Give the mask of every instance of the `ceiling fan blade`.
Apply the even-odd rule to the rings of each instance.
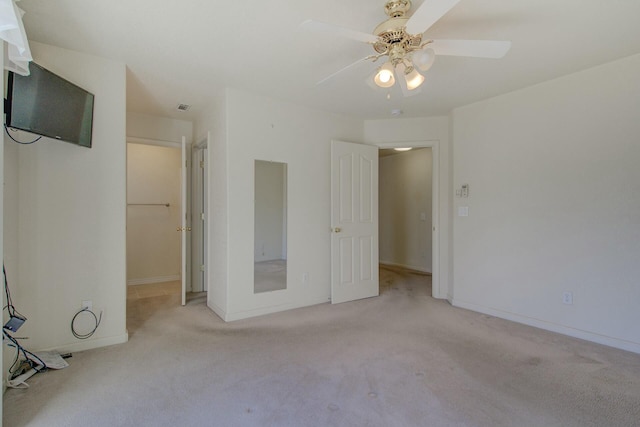
[[[426,31],[436,22],[457,4],[461,0],[425,0],[420,7],[418,7],[407,22],[406,27],[406,32],[410,34],[420,34]]]
[[[435,51],[436,55],[463,56],[469,57],[490,58],[499,59],[504,57],[511,47],[511,41],[474,40],[448,40],[438,39],[427,45]]]
[[[379,38],[371,34],[365,33],[331,24],[318,21],[306,20],[300,24],[300,28],[311,31],[318,32],[329,33],[359,41],[366,43],[375,43]]]
[[[335,72],[321,80],[316,83],[316,85],[320,85],[331,79],[337,75],[363,62],[371,59],[371,56],[367,56],[358,60]]]

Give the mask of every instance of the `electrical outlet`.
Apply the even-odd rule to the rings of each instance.
[[[92,301],[90,300],[83,300],[82,303],[81,308],[83,309],[87,309],[90,311],[92,311]]]
[[[572,292],[563,292],[562,296],[562,300],[563,304],[570,305],[574,304],[573,303],[573,297]]]

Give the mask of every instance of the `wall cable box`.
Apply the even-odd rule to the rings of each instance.
[[[25,323],[26,319],[22,317],[14,315],[13,315],[4,326],[4,328],[10,331],[15,332]]]

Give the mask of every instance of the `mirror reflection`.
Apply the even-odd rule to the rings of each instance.
[[[266,292],[286,289],[287,255],[287,165],[284,163],[255,160],[254,231],[254,293]]]

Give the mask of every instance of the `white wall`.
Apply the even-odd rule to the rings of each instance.
[[[5,236],[3,228],[3,223],[6,217],[4,211],[6,206],[4,202],[4,192],[5,180],[4,175],[6,171],[4,149],[5,144],[4,139],[4,133],[2,133],[2,137],[0,139],[0,174],[3,178],[3,185],[0,189],[0,259],[4,259]],[[6,370],[10,364],[10,357],[4,349],[4,344],[0,346],[0,360],[2,364],[2,377],[3,385],[2,390],[6,389],[6,384],[7,374]],[[2,324],[4,325],[8,319],[8,316],[3,309]],[[0,70],[4,70],[4,55],[0,59]],[[3,77],[1,88],[4,97],[5,89],[5,81]],[[0,107],[0,113],[4,118],[4,102]],[[0,402],[0,420],[2,416],[3,408],[2,402]],[[6,304],[6,298],[3,293],[2,299],[3,303],[3,308]],[[0,46],[5,50],[4,41],[0,41]]]
[[[362,141],[362,121],[304,108],[272,99],[249,94],[228,88],[226,95],[226,147],[222,150],[210,150],[214,159],[226,155],[228,169],[225,176],[227,212],[227,242],[226,255],[228,262],[228,304],[226,312],[218,312],[226,321],[324,302],[330,298],[330,139]],[[254,194],[253,167],[256,159],[288,163],[288,241],[287,290],[253,294],[254,211],[253,200]],[[305,272],[309,274],[309,285],[302,286],[302,277]],[[211,255],[212,259],[220,255],[215,249]],[[214,179],[211,184],[220,186]]]
[[[213,99],[210,107],[200,116],[195,125],[197,142],[205,139],[210,135],[209,145],[207,151],[207,180],[209,184],[206,210],[207,214],[207,238],[209,250],[205,270],[207,286],[207,305],[215,312],[224,319],[228,308],[229,265],[228,241],[230,237],[228,229],[228,154],[227,135],[228,131],[227,118],[227,96],[225,92],[224,96]]]
[[[433,288],[433,297],[452,299],[451,266],[452,261],[450,244],[452,233],[450,218],[453,190],[451,184],[451,168],[450,122],[448,117],[431,117],[429,118],[410,118],[379,120],[368,120],[364,122],[364,136],[367,143],[374,145],[380,145],[398,143],[425,143],[438,147],[439,163],[433,167],[437,174],[438,186],[438,218],[440,225],[439,230],[436,230],[436,238],[439,243],[439,250],[436,257],[439,276],[439,284]]]
[[[128,143],[127,149],[127,284],[136,284],[160,282],[181,279],[181,234],[175,230],[181,223],[181,191],[180,187],[181,159],[180,149],[168,147]],[[145,206],[140,204],[167,204],[171,206]]]
[[[18,229],[17,225],[19,220],[18,207],[18,144],[4,137],[4,147],[0,155],[4,156],[3,167],[3,183],[1,203],[3,203],[3,208],[0,214],[3,218],[3,224],[12,226],[2,227],[2,232],[3,261],[6,268],[7,278],[9,287],[15,300],[18,286],[20,282],[18,264]],[[13,362],[15,354],[15,349],[4,346],[3,358],[3,378],[6,379],[7,371]],[[3,310],[3,326],[9,318],[7,312]],[[6,303],[6,298],[3,291],[3,308]],[[17,301],[16,302],[18,311],[22,311]]]
[[[456,199],[455,206],[469,206],[469,217],[456,217],[454,221],[454,254],[455,304],[464,307],[625,349],[640,352],[640,319],[639,302],[640,252],[640,143],[640,54],[459,109],[453,112],[454,175],[455,187],[468,182],[471,191],[468,199]],[[573,305],[563,305],[562,293],[573,292]]]
[[[125,165],[126,157],[125,134],[125,64],[38,43],[31,42],[32,55],[37,63],[95,94],[93,133],[93,148],[89,149],[64,142],[44,138],[36,144],[10,148],[10,156],[17,166],[10,174],[12,188],[8,190],[12,212],[10,222],[5,221],[4,230],[18,230],[7,248],[6,259],[10,259],[14,303],[28,319],[19,333],[30,338],[26,346],[31,349],[54,348],[76,350],[126,341],[125,316],[125,226],[126,208]],[[94,336],[86,341],[79,341],[73,337],[69,325],[73,315],[80,309],[82,300],[93,300],[94,311],[104,310],[102,323]],[[30,134],[22,134],[21,138],[30,139]]]
[[[126,128],[127,137],[138,138],[161,141],[166,141],[180,143],[182,135],[186,137],[187,142],[191,142],[193,138],[193,123],[190,121],[155,116],[132,112],[126,112],[127,121]]]
[[[379,251],[381,263],[401,266],[424,272],[432,272],[432,150],[428,148],[420,148],[379,158]]]

